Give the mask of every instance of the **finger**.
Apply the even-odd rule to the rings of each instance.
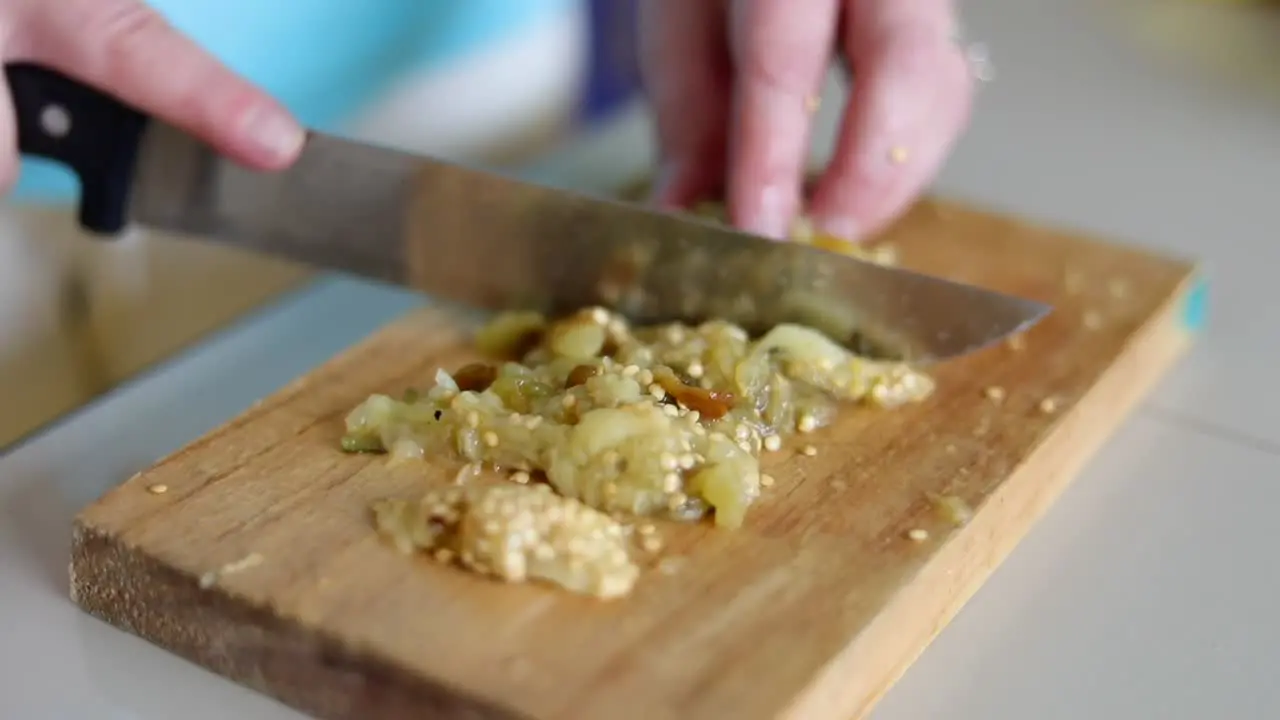
[[[834,155],[816,187],[810,209],[816,228],[848,240],[867,236],[897,217],[934,177],[969,118],[973,83],[964,55],[953,42],[954,16],[949,0],[853,0],[841,40],[855,72],[854,87],[841,124]]]
[[[728,46],[723,27],[722,3],[708,0],[647,0],[639,4],[640,71],[655,118],[659,156],[659,173],[652,192],[652,200],[667,207],[684,207],[719,194],[724,178],[726,151],[724,129],[728,123],[731,74]]]
[[[800,206],[801,190],[808,152],[812,98],[816,96],[830,60],[839,11],[838,0],[807,0],[800,11],[793,0],[737,0],[732,4],[731,33],[736,70],[728,188],[729,219],[742,228],[777,238],[784,238]]]
[[[167,23],[162,16],[136,0],[63,0],[33,3],[27,20],[30,31],[11,55],[43,63],[115,95],[123,101],[195,135],[236,160],[256,168],[273,169],[289,164],[296,156],[306,136],[298,123],[272,98],[236,74]]]
[[[13,108],[9,102],[0,103],[0,149],[4,149],[0,154],[0,194],[7,194],[13,187],[18,177],[20,159],[14,150],[17,145],[16,121]],[[11,97],[8,84],[0,77],[0,97]]]

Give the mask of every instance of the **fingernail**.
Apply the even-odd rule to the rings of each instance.
[[[815,225],[820,232],[844,240],[852,242],[859,240],[860,230],[858,222],[850,216],[829,216],[815,219]]]
[[[255,110],[245,122],[244,129],[247,138],[255,145],[266,160],[273,162],[283,162],[292,159],[305,141],[305,130],[283,110],[268,106]]]
[[[756,213],[750,217],[745,224],[745,229],[753,233],[777,240],[783,240],[787,237],[792,219],[792,204],[788,202],[787,192],[778,186],[768,186],[761,191],[756,208]]]

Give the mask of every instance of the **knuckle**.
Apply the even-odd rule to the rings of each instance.
[[[960,58],[959,47],[946,36],[936,34],[925,28],[910,26],[884,37],[884,46],[879,50],[895,59],[903,71],[924,78],[935,78],[941,75],[939,70],[951,60]]]
[[[846,5],[852,2],[850,31],[857,35],[886,38],[916,36],[932,41],[946,40],[955,34],[959,26],[953,0],[914,0],[908,3],[897,0],[845,0]]]
[[[874,67],[881,82],[890,83],[908,89],[909,93],[922,98],[931,98],[943,105],[942,110],[946,110],[948,106],[967,106],[968,100],[977,88],[967,49],[949,39],[927,34],[909,32],[893,37],[890,43],[878,49],[875,62],[867,64]]]
[[[817,9],[806,12],[779,12],[780,5],[771,6],[760,2],[747,2],[736,5],[731,21],[732,50],[737,73],[743,80],[767,94],[785,97],[807,97],[818,83],[831,56],[834,37],[834,22],[826,22],[825,13]]]
[[[126,2],[90,3],[95,7],[94,16],[86,24],[91,27],[103,38],[100,61],[108,72],[124,66],[128,66],[152,56],[153,45],[163,39],[169,28],[167,21],[160,14],[144,4],[130,0]]]
[[[801,78],[799,73],[795,72],[794,66],[778,61],[778,53],[748,52],[740,56],[738,72],[750,83],[768,95],[782,97],[807,97],[808,87],[807,78]]]
[[[105,84],[129,95],[152,111],[167,116],[183,115],[185,122],[203,131],[229,113],[240,114],[257,99],[237,82],[228,83],[209,59],[175,30],[161,13],[136,0],[81,0],[95,9],[85,19],[85,25],[92,28],[99,40],[88,59],[93,65],[93,71]]]
[[[931,73],[927,76],[932,85],[936,105],[935,110],[940,113],[944,121],[940,124],[945,132],[958,132],[959,127],[968,119],[977,83],[969,57],[965,49],[954,44],[938,54]]]

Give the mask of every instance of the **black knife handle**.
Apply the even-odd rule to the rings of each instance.
[[[5,65],[5,75],[11,95],[17,124],[18,153],[63,164],[75,173],[80,183],[79,223],[88,231],[108,236],[117,234],[126,226],[129,197],[141,136],[147,122],[147,117],[110,96],[48,68],[26,63]]]

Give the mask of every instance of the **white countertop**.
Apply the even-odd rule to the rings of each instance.
[[[1211,276],[1211,320],[1199,344],[879,705],[875,720],[1042,720],[1090,718],[1265,718],[1280,701],[1279,571],[1272,571],[1274,508],[1280,506],[1280,406],[1266,372],[1280,365],[1280,308],[1280,249],[1271,224],[1280,199],[1280,20],[1261,11],[1189,0],[985,0],[965,6],[970,36],[989,43],[997,78],[981,92],[973,127],[939,181],[940,192],[1203,258]],[[72,515],[102,491],[250,405],[418,302],[398,292],[344,279],[326,278],[65,419],[0,458],[0,718],[19,720],[230,718],[279,720],[300,715],[80,614],[66,598],[67,528]],[[645,157],[644,123],[627,122],[610,138],[568,157],[592,180],[601,171],[624,173]]]

